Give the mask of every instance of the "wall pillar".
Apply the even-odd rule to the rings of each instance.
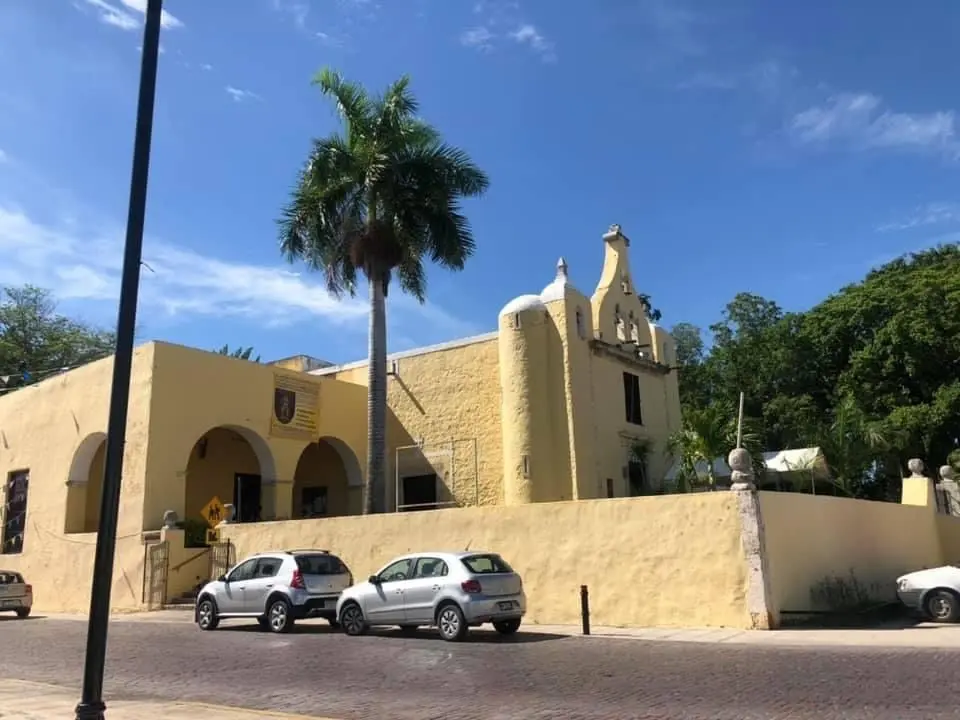
[[[777,629],[780,624],[779,608],[773,606],[769,571],[764,542],[764,529],[758,494],[754,482],[752,463],[749,453],[744,448],[737,448],[728,455],[728,463],[732,470],[730,491],[736,493],[741,530],[741,539],[747,571],[745,600],[752,629],[764,630]]]
[[[901,504],[928,508],[930,512],[936,514],[937,508],[934,480],[924,475],[925,469],[924,463],[919,459],[911,459],[908,463],[908,468],[911,474],[908,478],[903,478]]]
[[[293,443],[289,441],[280,441],[286,444],[281,447],[278,443],[274,443],[272,448],[275,466],[275,477],[270,478],[263,476],[261,487],[261,519],[265,521],[274,520],[287,520],[292,518],[293,504],[294,478],[301,455],[307,445],[303,443]]]
[[[941,481],[938,485],[938,490],[942,499],[941,506],[941,511],[952,516],[960,516],[960,487],[957,482],[955,476],[955,472],[951,465],[945,465],[940,468],[940,473]]]

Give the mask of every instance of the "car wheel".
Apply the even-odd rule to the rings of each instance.
[[[522,621],[518,619],[507,620],[497,621],[493,623],[495,630],[502,635],[512,635],[516,633],[520,627]]]
[[[31,613],[31,608],[23,608],[16,610],[17,617],[21,619],[25,619],[29,617]]]
[[[292,630],[294,623],[294,619],[291,612],[291,607],[288,601],[282,598],[278,598],[270,603],[267,612],[267,620],[269,631],[276,633],[287,633]]]
[[[214,601],[210,598],[203,598],[200,602],[197,608],[197,624],[200,629],[206,631],[210,631],[214,630],[218,627],[219,621],[216,605]]]
[[[457,605],[453,604],[442,605],[438,611],[436,623],[441,636],[444,640],[454,642],[464,640],[468,631],[468,627],[462,611]]]
[[[351,602],[341,609],[339,622],[345,633],[351,636],[359,636],[364,634],[368,631],[368,626],[361,609],[356,603]]]
[[[936,590],[931,592],[926,601],[926,607],[929,614],[935,622],[944,623],[955,623],[960,621],[960,598],[955,594],[946,590]]]

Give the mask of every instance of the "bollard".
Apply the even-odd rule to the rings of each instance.
[[[580,598],[582,625],[582,635],[590,635],[590,620],[589,597],[588,587],[585,585],[580,585]]]

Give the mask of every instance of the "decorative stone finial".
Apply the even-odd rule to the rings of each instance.
[[[907,466],[911,474],[911,477],[924,477],[925,466],[922,460],[917,458],[909,459]]]
[[[620,224],[615,224],[610,225],[608,229],[608,233],[617,234],[621,233],[622,228]]]
[[[566,279],[568,276],[568,266],[564,257],[560,257],[557,263],[557,279]]]
[[[955,481],[955,472],[952,466],[948,465],[943,465],[939,471],[941,479],[945,482]]]
[[[729,453],[727,461],[732,471],[731,476],[731,491],[751,491],[755,489],[753,470],[751,458],[749,452],[743,448],[736,448]]]
[[[165,510],[163,517],[163,529],[175,529],[178,521],[178,516],[175,510]]]
[[[223,519],[220,524],[229,524],[234,522],[235,514],[235,506],[232,504],[224,504],[224,508]]]

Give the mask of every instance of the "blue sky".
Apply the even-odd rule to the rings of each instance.
[[[424,114],[492,176],[489,195],[467,205],[479,249],[463,274],[431,273],[427,306],[391,294],[389,348],[398,350],[494,329],[499,308],[515,295],[538,291],[551,280],[558,255],[566,256],[574,283],[591,295],[599,274],[605,229],[618,222],[631,239],[634,279],[664,313],[664,323],[711,324],[736,291],[754,291],[795,310],[808,307],[890,257],[956,238],[960,228],[955,41],[960,11],[952,0],[929,0],[911,7],[889,0],[868,3],[652,0],[168,0],[162,40],[139,321],[141,339],[164,339],[197,346],[254,345],[266,360],[302,352],[339,362],[366,355],[365,297],[335,303],[323,292],[321,278],[284,263],[278,254],[275,220],[310,142],[336,128],[336,117],[309,82],[316,69],[328,64],[377,90],[402,73],[411,74]],[[54,290],[64,312],[112,327],[127,199],[145,0],[2,0],[0,18],[0,284],[31,282]]]

